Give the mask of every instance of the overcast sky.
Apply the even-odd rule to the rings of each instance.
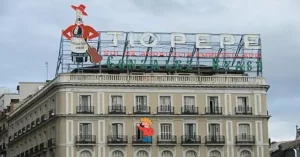
[[[49,61],[49,79],[54,77],[60,41],[61,30],[73,23],[75,14],[70,7],[71,3],[77,5],[83,2],[87,7],[86,11],[90,15],[83,21],[99,30],[147,31],[168,32],[235,33],[258,33],[262,35],[264,75],[271,87],[268,93],[268,104],[269,112],[272,116],[269,125],[270,136],[274,140],[293,140],[295,136],[295,125],[300,123],[300,85],[300,74],[299,70],[300,64],[300,17],[300,0],[209,0],[205,2],[198,0],[86,0],[82,1],[76,0],[0,0],[0,33],[1,37],[0,48],[1,59],[0,74],[0,86],[4,86],[14,90],[19,81],[44,81],[46,77],[45,61]]]

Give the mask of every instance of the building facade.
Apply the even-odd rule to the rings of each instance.
[[[269,156],[268,121],[269,117],[267,108],[266,93],[269,87],[263,78],[259,77],[234,76],[228,75],[213,76],[173,75],[154,74],[134,75],[105,74],[61,74],[43,88],[24,101],[20,102],[19,106],[8,116],[8,147],[7,152],[10,157],[36,156],[47,157],[53,156],[58,157],[149,157],[153,156],[164,157],[264,157]],[[142,143],[142,133],[137,129],[137,125],[144,116],[152,120],[155,133],[152,137],[152,143]]]
[[[0,157],[7,157],[7,153],[9,138],[9,127],[7,119],[8,119],[10,114],[14,109],[14,108],[19,106],[18,105],[19,101],[22,100],[32,94],[35,93],[41,89],[45,83],[46,82],[20,82],[17,88],[18,92],[19,93],[7,93],[7,92],[0,95],[0,145]]]

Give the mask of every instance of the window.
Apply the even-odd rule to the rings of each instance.
[[[159,111],[162,112],[171,112],[171,96],[160,96],[160,104]]]
[[[80,153],[80,157],[92,157],[92,154],[88,151],[83,151]]]
[[[142,150],[141,150],[137,152],[137,157],[148,157],[148,153],[146,151]]]
[[[112,152],[112,157],[124,157],[124,156],[123,152],[122,152],[118,150]]]
[[[80,136],[80,140],[86,140],[84,141],[92,140],[92,124],[90,123],[81,123],[80,126],[80,132],[79,130]]]
[[[250,135],[250,125],[248,124],[239,124],[239,133],[241,140],[245,140],[248,138],[246,137]]]
[[[114,123],[113,122],[112,127],[113,138],[122,138],[123,136],[123,124],[121,123]]]
[[[172,139],[172,125],[170,124],[161,124],[160,127],[160,140],[164,141],[162,140],[164,140],[168,141]]]
[[[193,112],[195,109],[195,97],[193,96],[184,96],[184,112]]]
[[[221,157],[221,153],[219,151],[215,150],[210,152],[210,157]]]
[[[209,102],[208,106],[210,114],[211,113],[217,113],[221,112],[221,108],[220,110],[218,102],[218,97],[214,96],[209,96],[211,97],[207,97],[209,98]]]
[[[243,112],[250,111],[250,108],[248,102],[248,98],[246,97],[239,97],[237,98],[237,102],[238,108],[237,106],[238,112]]]
[[[173,153],[170,151],[166,150],[162,152],[161,157],[173,157]]]
[[[91,106],[91,96],[89,95],[80,95],[80,106]]]
[[[119,106],[123,105],[123,97],[121,96],[111,96],[111,102],[112,106]]]
[[[194,139],[194,138],[196,134],[196,124],[194,123],[187,123],[189,124],[185,124],[185,135],[187,139]]]
[[[245,150],[244,150],[240,153],[240,157],[251,157],[251,153],[249,151]]]
[[[149,111],[147,109],[147,96],[136,96],[136,104],[135,111],[138,112],[145,112]]]
[[[137,128],[135,124],[136,131],[134,132],[136,132],[136,136],[137,140],[142,140],[143,138],[143,132],[142,131],[138,129],[138,126]],[[138,124],[140,123],[135,123]]]
[[[220,134],[220,124],[209,124],[209,135],[212,136],[219,136]]]
[[[190,150],[186,152],[186,157],[197,157],[197,153],[195,151],[191,150]]]

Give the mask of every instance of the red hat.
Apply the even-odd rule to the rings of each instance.
[[[83,15],[87,16],[87,13],[85,11],[86,6],[82,4],[81,3],[78,7],[73,5],[70,6],[75,10],[80,10],[81,11]]]

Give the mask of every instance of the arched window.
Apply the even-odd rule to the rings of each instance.
[[[240,153],[240,157],[251,157],[251,153],[249,151],[245,150],[244,150]]]
[[[221,157],[221,153],[219,151],[215,150],[210,152],[210,157]]]
[[[148,157],[149,156],[147,152],[143,150],[137,152],[137,157]]]
[[[166,150],[162,152],[161,157],[173,157],[173,155],[171,151]]]
[[[123,152],[122,152],[118,150],[112,152],[112,157],[124,157],[124,156]]]
[[[80,153],[80,157],[92,157],[92,154],[88,151],[83,151]]]
[[[197,157],[197,153],[195,151],[191,150],[190,150],[186,152],[186,157]]]

